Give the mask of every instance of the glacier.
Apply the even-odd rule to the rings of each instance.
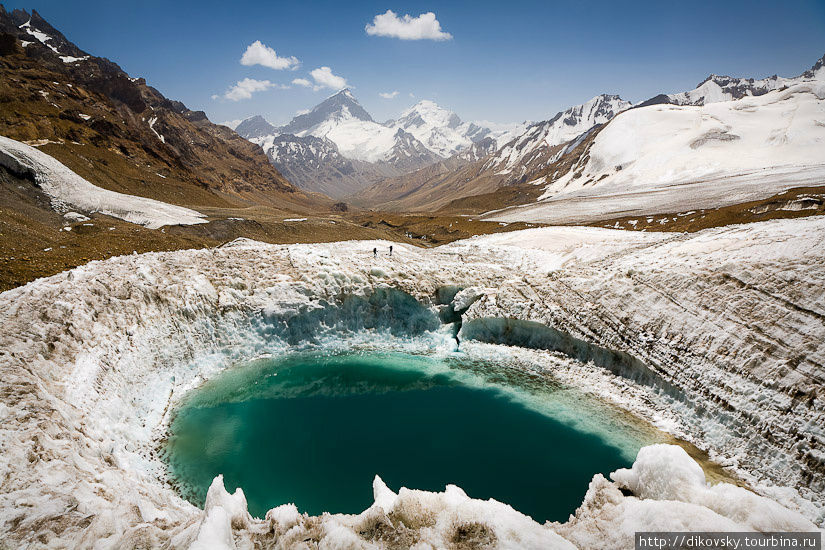
[[[825,342],[825,217],[809,217],[711,229],[691,234],[625,232],[599,228],[549,227],[473,238],[430,250],[381,241],[272,245],[241,239],[217,248],[123,256],[90,263],[0,294],[0,473],[0,538],[20,546],[94,548],[148,547],[189,548],[308,548],[450,547],[473,541],[505,548],[631,548],[634,530],[816,530],[825,523],[825,410],[822,379]],[[632,468],[594,477],[579,508],[567,522],[540,525],[502,502],[473,500],[453,485],[438,493],[388,487],[378,478],[373,483],[375,503],[361,514],[308,516],[286,503],[260,518],[249,516],[242,490],[229,495],[219,477],[212,483],[203,511],[182,499],[171,487],[157,452],[172,411],[188,391],[237,362],[299,349],[350,349],[354,347],[500,359],[549,373],[700,447],[753,491],[725,482],[710,484],[699,466],[678,446],[643,447]],[[392,245],[393,256],[373,257],[372,249]]]

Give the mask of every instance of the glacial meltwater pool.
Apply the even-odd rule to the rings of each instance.
[[[403,487],[442,492],[447,484],[459,485],[471,498],[501,500],[538,521],[566,519],[580,503],[593,475],[629,466],[641,446],[654,442],[655,434],[645,425],[574,389],[561,386],[546,375],[487,362],[392,353],[354,353],[341,355],[301,354],[258,361],[229,369],[189,394],[174,414],[164,452],[170,476],[183,496],[201,506],[213,477],[223,473],[226,489],[243,488],[252,514],[262,518],[269,508],[293,501],[301,512],[359,513],[373,504],[372,481],[377,473],[394,492]]]

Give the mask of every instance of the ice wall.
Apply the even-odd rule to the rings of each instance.
[[[821,375],[825,327],[825,219],[809,218],[711,230],[693,235],[645,236],[585,229],[588,253],[575,253],[574,231],[552,228],[523,232],[525,248],[512,235],[505,246],[475,239],[428,251],[395,243],[394,257],[372,258],[373,242],[278,246],[242,241],[216,249],[134,255],[97,262],[0,294],[0,445],[4,490],[0,495],[0,537],[19,546],[89,547],[162,546],[185,548],[198,541],[264,541],[283,534],[282,548],[304,540],[285,536],[299,522],[316,539],[351,547],[381,545],[348,526],[355,518],[300,518],[286,508],[248,523],[237,504],[214,505],[207,514],[180,499],[166,484],[155,450],[170,411],[187,390],[236,361],[304,346],[373,346],[449,353],[456,344],[437,316],[449,307],[452,321],[460,311],[463,332],[470,337],[479,319],[513,319],[546,327],[544,344],[580,341],[607,351],[606,357],[632,357],[713,414],[715,421],[702,420],[691,407],[661,398],[630,378],[612,395],[613,373],[595,364],[580,366],[589,384],[594,383],[631,411],[658,402],[672,421],[668,428],[707,448],[744,474],[759,492],[821,523],[823,412]],[[654,526],[698,528],[715,525],[761,528],[738,515],[723,515],[701,500],[666,502],[646,492],[624,497],[617,485],[597,476],[576,519],[561,526],[523,527],[546,546],[557,532],[581,547],[610,547],[621,526],[652,527],[652,517],[670,518]],[[498,505],[465,501],[455,490],[437,496],[419,495],[420,508],[412,498],[405,528],[422,534],[445,516],[447,523],[425,536],[494,538],[501,547],[516,534],[485,519]],[[536,325],[514,323],[508,331],[517,333]],[[397,527],[400,515],[384,511],[390,524]],[[376,533],[388,529],[383,520],[370,524]],[[376,499],[388,503],[392,495],[382,489]],[[608,233],[602,248],[591,244]]]

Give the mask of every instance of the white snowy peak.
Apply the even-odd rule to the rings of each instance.
[[[617,95],[610,95],[602,94],[591,99],[583,104],[571,107],[564,111],[559,113],[546,124],[549,129],[547,140],[548,145],[557,145],[570,140],[598,124],[602,124],[609,121],[619,113],[631,107],[631,103],[622,99]]]
[[[395,131],[371,120],[367,120],[356,115],[345,105],[328,117],[321,120],[316,124],[306,129],[300,129],[294,134],[300,137],[311,136],[328,139],[337,145],[340,152],[348,158],[370,162],[379,162],[385,160],[388,153],[395,144]],[[288,130],[292,123],[286,127],[282,127],[281,130]]]
[[[453,112],[440,106],[431,100],[422,100],[404,111],[397,120],[388,121],[386,125],[392,128],[398,128],[413,135],[433,152],[442,157],[446,158],[468,148],[473,144],[490,134],[490,130],[470,122],[464,122]]]
[[[350,159],[374,163],[388,163],[401,170],[416,169],[466,149],[489,134],[490,130],[471,123],[463,123],[456,114],[440,107],[431,101],[422,101],[404,112],[398,120],[382,124],[376,122],[360,104],[349,89],[345,89],[329,97],[307,113],[296,116],[287,124],[277,128],[270,125],[261,117],[251,117],[238,126],[238,133],[248,139],[260,141],[268,136],[291,134],[300,138],[308,136],[330,140],[336,145],[341,155]]]
[[[237,130],[240,135],[260,144],[276,136],[288,134],[301,138],[311,137],[329,140],[336,146],[341,155],[351,159],[375,162],[384,161],[395,144],[395,131],[374,121],[368,112],[358,102],[348,88],[332,95],[309,111],[293,118],[288,124],[278,127],[272,126],[259,116],[249,118],[238,126]],[[281,161],[288,162],[283,153],[278,156]],[[292,162],[301,162],[305,155],[301,155]],[[291,146],[297,147],[296,140],[290,140]]]
[[[500,173],[510,173],[516,170],[523,172],[539,168],[536,163],[545,164],[556,159],[548,159],[546,153],[549,149],[572,140],[600,124],[604,124],[621,112],[631,107],[631,103],[622,99],[617,95],[601,94],[582,104],[571,107],[558,113],[552,119],[531,125],[520,135],[502,147],[485,165],[485,169],[494,169]]]
[[[374,122],[369,114],[355,98],[349,89],[344,89],[332,95],[316,106],[309,112],[296,116],[286,125],[278,128],[278,133],[287,133],[297,135],[315,134],[314,130],[320,125],[334,121],[346,122],[352,120],[367,122]]]

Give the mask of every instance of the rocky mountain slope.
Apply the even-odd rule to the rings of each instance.
[[[255,138],[259,138],[272,135],[277,133],[276,128],[262,117],[263,116],[256,115],[240,121],[233,129],[240,135],[245,138],[251,140]]]
[[[398,212],[421,212],[434,211],[456,199],[497,189],[502,185],[503,175],[483,171],[483,161],[466,159],[460,154],[409,173],[383,179],[349,196],[346,200],[362,207],[378,210],[386,210]]]
[[[309,190],[321,193],[333,198],[344,197],[361,189],[365,183],[377,181],[397,173],[393,166],[383,163],[379,164],[347,158],[339,152],[337,145],[328,138],[309,135],[301,137],[291,134],[269,134],[249,139],[254,143],[258,143],[273,165],[292,182]],[[243,135],[247,130],[242,124],[238,129]]]
[[[30,15],[20,9],[9,13],[0,6],[0,95],[3,99],[3,116],[0,122],[0,135],[36,145],[93,183],[107,189],[158,199],[177,204],[223,206],[236,204],[263,203],[287,210],[307,210],[326,204],[322,198],[310,196],[291,185],[267,160],[260,150],[226,127],[212,124],[202,112],[190,110],[180,102],[169,100],[140,78],[132,78],[113,62],[82,51],[35,12]]]
[[[392,120],[383,124],[376,122],[360,104],[349,89],[345,89],[329,97],[309,112],[297,116],[285,126],[275,127],[257,115],[241,122],[236,129],[240,135],[262,146],[273,164],[282,172],[290,175],[292,181],[308,190],[319,191],[336,198],[344,197],[386,178],[408,173],[440,161],[456,153],[465,151],[492,134],[491,130],[472,123],[464,123],[453,113],[429,101],[422,101],[406,110],[398,120]],[[313,138],[327,140],[322,148]]]

